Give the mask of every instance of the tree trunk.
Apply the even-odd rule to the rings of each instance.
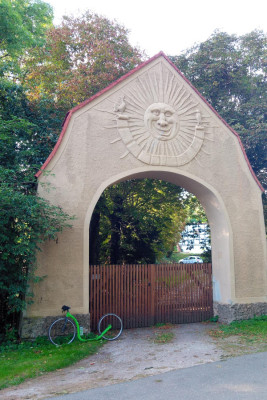
[[[96,265],[100,263],[100,240],[99,236],[100,222],[100,217],[101,215],[99,209],[98,211],[96,207],[93,213],[91,220],[89,231],[90,235],[89,252],[89,264],[92,265]]]
[[[110,263],[113,264],[117,264],[121,263],[120,239],[121,233],[121,217],[123,209],[123,198],[119,195],[115,197],[114,202],[114,208],[113,213],[110,217],[111,227],[111,231],[110,252]]]

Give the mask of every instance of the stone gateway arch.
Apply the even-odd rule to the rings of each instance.
[[[214,313],[226,321],[267,313],[267,281],[266,242],[262,203],[262,188],[253,172],[238,136],[204,99],[163,53],[159,53],[102,91],[73,109],[67,114],[61,135],[53,151],[38,174],[39,194],[55,205],[60,205],[68,214],[76,216],[71,229],[62,232],[57,243],[47,241],[38,257],[38,275],[46,277],[34,287],[35,301],[26,311],[24,327],[43,326],[48,317],[58,315],[62,305],[66,303],[72,305],[72,311],[89,321],[89,227],[94,208],[102,192],[110,185],[129,179],[153,178],[165,180],[183,187],[198,197],[205,210],[211,228],[214,306]],[[54,188],[49,191],[45,190],[43,183],[48,183]]]

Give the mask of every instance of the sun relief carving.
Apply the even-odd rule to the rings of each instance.
[[[138,78],[125,88],[122,96],[115,101],[113,111],[119,136],[112,143],[122,140],[128,150],[120,158],[126,157],[130,153],[142,162],[152,165],[180,166],[186,164],[196,157],[203,145],[206,134],[212,134],[208,117],[203,115],[198,104],[192,98],[191,94],[175,78],[166,68],[165,75],[161,67],[157,70],[151,71]],[[208,140],[212,140],[211,136]]]
[[[167,104],[161,103],[155,103],[150,105],[145,112],[144,117],[145,126],[146,126],[151,135],[159,141],[167,141],[173,139],[178,134],[179,126],[179,122],[176,116],[175,111],[172,107]]]

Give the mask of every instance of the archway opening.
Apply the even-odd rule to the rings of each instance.
[[[192,262],[194,256],[202,256],[205,262],[211,262],[211,250],[210,231],[207,217],[203,208],[196,197],[181,187],[169,182],[156,179],[149,179],[130,179],[110,186],[103,191],[97,203],[91,218],[90,229],[89,264],[116,264],[175,263],[186,257],[185,262]],[[192,256],[187,261],[188,256]]]
[[[179,199],[183,206],[191,200],[201,208],[201,203],[203,206],[203,213],[210,223],[211,239],[211,243],[206,242],[206,250],[211,246],[215,247],[215,255],[212,251],[212,258],[215,263],[213,271],[212,283],[206,284],[213,287],[213,300],[220,302],[224,297],[229,296],[229,286],[231,291],[230,254],[230,231],[225,211],[221,200],[211,190],[201,183],[187,176],[174,174],[168,171],[147,171],[144,173],[138,173],[117,179],[103,187],[101,192],[98,197],[101,207],[103,207],[103,196],[105,196],[105,189],[109,188],[107,193],[111,190],[112,194],[119,197],[118,207],[115,212],[119,213],[122,212],[122,206],[126,205],[126,197],[123,196],[120,190],[125,189],[125,182],[130,182],[133,186],[135,182],[153,182],[158,189],[157,184],[168,185],[170,182],[170,187]],[[139,258],[135,258],[138,252],[130,253],[134,248],[133,242],[127,242],[127,239],[123,246],[123,251],[111,260],[111,255],[104,252],[104,258],[99,258],[100,263],[105,262],[109,265],[113,265],[112,273],[118,281],[126,279],[116,271],[114,264],[120,263],[125,270],[125,264],[132,263],[155,263],[164,261],[169,263],[176,254],[177,257],[177,249],[175,252],[175,245],[171,248],[164,248],[165,252],[158,252],[158,254],[153,254],[154,259],[148,259],[151,255],[148,250]],[[103,292],[109,292],[108,286],[111,278],[106,278],[105,287],[99,288],[99,295],[103,297]],[[94,280],[93,284],[95,285],[97,281],[94,281],[104,274],[98,270],[94,270],[93,274],[89,278]],[[161,272],[161,278],[165,286],[167,281],[166,275],[171,273],[168,268],[168,272]],[[109,237],[105,236],[102,238],[107,244],[111,245],[111,231]],[[182,244],[182,229],[179,233],[179,238],[174,245]],[[194,322],[199,321],[196,316],[195,320],[183,319],[178,322]],[[154,237],[151,237],[148,249],[153,248],[153,241]],[[142,242],[134,229],[128,231],[137,235],[137,241]],[[149,271],[146,279],[149,287],[151,275]],[[186,216],[184,213],[181,225],[185,226]],[[92,224],[90,235],[94,240],[96,236],[93,233]],[[125,237],[125,234],[119,223],[116,228],[120,229]],[[137,195],[131,193],[132,198],[137,199]],[[95,216],[92,214],[91,225],[94,221]],[[149,195],[143,187],[143,194]],[[198,196],[200,201],[193,197],[193,194]],[[177,280],[178,277],[173,275],[172,280]],[[92,260],[92,256],[89,264],[96,264]],[[91,292],[90,302],[94,301]],[[206,272],[198,272],[196,273],[206,275]],[[130,255],[130,259],[127,258],[127,250]],[[135,286],[137,280],[145,278],[135,278]],[[192,272],[186,271],[187,277]],[[195,280],[195,276],[192,277],[191,282]],[[91,243],[91,251],[93,251],[92,242]],[[120,243],[115,240],[115,244]],[[179,262],[179,258],[174,261]],[[146,323],[151,323],[148,319]],[[140,284],[138,289],[133,290],[140,290]],[[97,204],[96,209],[100,207]],[[109,223],[109,228],[111,227],[111,223]],[[202,261],[211,261],[206,259]],[[118,186],[120,189],[117,193]],[[119,302],[120,295],[117,299]],[[132,275],[136,275],[135,271]],[[143,294],[143,298],[147,295]],[[166,293],[163,294],[166,298]],[[158,237],[156,237],[156,244]],[[185,278],[178,278],[183,280]]]

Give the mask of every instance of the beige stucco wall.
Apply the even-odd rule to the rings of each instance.
[[[52,174],[40,174],[39,179],[39,191],[40,195],[59,205],[68,213],[76,216],[71,230],[67,230],[60,235],[58,242],[47,242],[39,256],[39,274],[47,277],[34,288],[35,302],[27,311],[27,316],[38,316],[57,315],[62,304],[71,304],[73,313],[88,313],[89,305],[88,287],[89,245],[89,224],[94,207],[104,189],[114,183],[125,179],[150,177],[167,180],[185,188],[195,194],[205,208],[211,227],[214,287],[214,300],[224,304],[267,302],[267,280],[266,245],[260,188],[250,170],[239,143],[238,138],[186,82],[165,58],[161,55],[73,113],[59,148],[45,169]],[[170,126],[173,138],[159,139],[153,120],[155,114],[162,114],[167,121],[160,125],[164,136]],[[46,190],[42,183],[49,183],[51,187]]]

